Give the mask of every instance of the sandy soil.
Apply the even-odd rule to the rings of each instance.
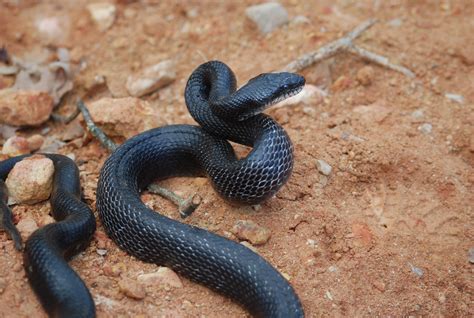
[[[218,197],[205,179],[176,179],[164,184],[184,194],[199,192],[205,203],[186,221],[225,236],[238,219],[249,219],[272,230],[272,238],[257,251],[288,277],[301,299],[308,317],[359,316],[422,317],[473,317],[473,265],[469,263],[468,252],[474,245],[473,205],[474,165],[474,61],[474,6],[472,1],[342,1],[282,1],[291,16],[304,15],[311,21],[305,24],[290,24],[266,36],[261,35],[246,21],[244,9],[256,1],[195,1],[179,4],[168,1],[117,1],[117,20],[107,32],[98,32],[85,7],[86,1],[49,1],[39,5],[37,1],[3,1],[0,5],[0,45],[4,43],[13,54],[23,56],[45,47],[68,47],[75,65],[83,64],[83,69],[76,77],[74,91],[59,112],[71,113],[76,96],[86,96],[88,101],[105,96],[127,96],[124,83],[130,73],[167,58],[177,61],[178,81],[146,98],[161,116],[162,124],[193,123],[184,106],[183,89],[188,76],[197,65],[208,59],[220,59],[234,68],[240,83],[260,73],[280,68],[299,56],[339,37],[364,20],[374,17],[380,21],[358,39],[357,43],[413,70],[417,76],[416,80],[345,54],[303,71],[309,84],[327,84],[330,94],[323,102],[275,109],[267,111],[282,123],[294,142],[296,154],[295,169],[290,181],[275,198],[265,203],[259,211],[229,206]],[[124,253],[104,237],[103,228],[98,220],[98,233],[89,248],[72,261],[72,265],[84,279],[95,298],[99,317],[223,317],[247,317],[245,311],[229,300],[183,278],[184,288],[147,287],[144,300],[132,300],[119,292],[118,281],[156,270],[156,265],[142,263]],[[40,317],[45,315],[30,288],[22,268],[22,258],[2,231],[0,235],[0,276],[6,283],[0,294],[0,317]],[[92,140],[79,148],[69,143],[60,153],[74,153],[80,166],[82,182],[87,200],[94,208],[96,183],[100,168],[108,153]],[[39,33],[34,21],[45,16],[60,17],[64,33],[52,39],[46,38]],[[17,220],[31,214],[39,223],[48,210],[48,203],[31,206],[15,206]],[[161,198],[146,194],[146,201],[156,209],[177,218],[176,208]],[[316,168],[316,159],[324,159],[334,168],[329,177],[322,176]],[[367,66],[371,67],[370,84],[362,86],[357,79],[358,71]],[[96,75],[106,76],[108,89],[91,90]],[[59,135],[66,126],[49,121],[50,135]],[[464,96],[464,103],[457,103],[445,97],[446,92]],[[123,269],[120,276],[107,275],[112,265]],[[425,134],[417,128],[424,124],[432,124],[432,131]],[[25,129],[20,133],[27,136],[38,130]],[[108,251],[104,257],[97,253],[98,247]]]

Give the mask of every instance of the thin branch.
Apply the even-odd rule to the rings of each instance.
[[[156,184],[150,184],[148,187],[148,191],[159,195],[177,205],[180,214],[182,218],[185,218],[192,214],[200,204],[202,202],[202,198],[197,193],[185,199],[173,192]],[[118,147],[93,121],[89,111],[83,101],[79,100],[77,103],[77,107],[82,114],[89,130],[93,136],[97,138],[102,145],[102,146],[112,152]]]
[[[64,116],[56,113],[52,113],[51,116],[54,121],[62,123],[67,125],[68,124],[74,120],[81,112],[79,108],[76,108],[71,114],[67,115]]]
[[[151,184],[148,188],[148,191],[159,195],[168,199],[178,206],[180,215],[183,219],[187,217],[193,213],[200,204],[202,202],[202,198],[197,194],[195,194],[183,200],[183,199],[175,193],[165,188],[159,186],[155,184]]]
[[[77,101],[77,106],[81,112],[88,128],[92,135],[98,139],[103,146],[107,149],[112,152],[117,148],[117,146],[98,126],[97,127],[93,121],[89,111],[82,100]]]
[[[306,54],[291,62],[283,68],[283,71],[292,72],[298,72],[312,65],[342,52],[349,52],[359,56],[367,60],[378,64],[401,73],[409,77],[414,78],[415,74],[407,68],[390,63],[388,58],[382,56],[361,48],[352,43],[353,41],[369,28],[377,22],[375,19],[370,19],[362,23],[343,37],[327,44],[321,47],[317,50]]]
[[[402,66],[390,63],[388,58],[378,54],[374,53],[362,48],[354,46],[349,47],[349,51],[354,54],[358,55],[367,60],[383,66],[403,74],[408,77],[415,78],[416,75],[409,69]]]

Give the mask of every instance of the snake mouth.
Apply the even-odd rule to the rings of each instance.
[[[238,117],[238,121],[242,121],[261,113],[268,108],[286,99],[298,94],[299,93],[303,90],[304,86],[304,81],[303,84],[289,90],[287,90],[282,94],[274,98],[260,106],[252,109],[252,110],[246,113],[242,114]]]
[[[286,92],[282,95],[275,98],[269,102],[264,105],[264,109],[265,109],[274,105],[286,99],[296,95],[302,91],[304,87],[304,83],[303,85],[296,87]]]

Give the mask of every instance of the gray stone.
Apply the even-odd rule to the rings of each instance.
[[[417,276],[420,278],[423,277],[424,273],[424,271],[422,269],[415,266],[411,264],[409,264],[410,267],[412,272]]]
[[[114,4],[108,3],[93,3],[86,6],[92,18],[97,25],[99,30],[103,32],[110,28],[113,24],[115,20],[116,16],[116,8]]]
[[[424,113],[422,109],[417,109],[419,110],[416,110],[411,113],[411,117],[414,119],[419,120],[417,119],[422,119],[424,117]]]
[[[462,95],[450,93],[446,93],[445,96],[447,98],[450,100],[460,104],[463,104],[464,102],[464,97]]]
[[[246,10],[246,16],[254,23],[255,23],[261,33],[265,34],[270,32],[282,25],[287,24],[289,20],[288,14],[286,10],[281,4],[274,2],[268,2],[270,3],[265,3],[248,7]]]
[[[299,15],[297,16],[292,19],[292,23],[295,24],[309,24],[310,22],[310,20],[306,17],[302,15]]]
[[[474,248],[470,248],[469,250],[468,257],[469,263],[474,264]]]
[[[330,175],[332,168],[328,163],[323,160],[317,160],[316,165],[319,172],[326,176]]]
[[[430,134],[432,131],[432,125],[428,123],[427,123],[420,125],[418,128],[418,130],[424,134]]]
[[[157,64],[150,66],[135,74],[128,77],[126,85],[127,89],[131,96],[138,97],[151,93],[164,86],[169,84],[174,81],[176,77],[175,64],[172,60],[166,60]]]
[[[105,256],[106,255],[108,251],[105,249],[96,249],[97,254],[101,256]]]
[[[394,27],[400,27],[402,24],[403,23],[401,19],[400,18],[396,18],[394,19],[393,19],[389,21],[388,20],[388,25]]]

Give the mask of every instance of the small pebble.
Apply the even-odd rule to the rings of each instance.
[[[140,300],[140,299],[144,299],[146,296],[146,292],[144,286],[140,283],[134,280],[128,278],[124,278],[118,283],[120,291],[126,296],[130,298]]]
[[[445,96],[445,97],[457,103],[462,104],[464,103],[464,97],[462,95],[450,93],[446,93]]]
[[[411,269],[414,274],[420,278],[424,275],[424,271],[420,268],[416,267],[411,264],[409,264]]]
[[[328,299],[332,301],[333,299],[333,298],[332,294],[328,291],[326,291],[325,295]]]
[[[468,253],[468,257],[469,263],[474,264],[474,247],[472,248],[470,248]]]
[[[97,254],[101,256],[105,256],[106,255],[108,251],[105,249],[96,249]]]
[[[288,281],[292,280],[291,279],[291,276],[288,274],[284,272],[281,272],[282,276]]]
[[[28,142],[24,137],[18,136],[13,136],[9,138],[8,138],[4,144],[3,146],[2,153],[11,157],[30,153],[30,148]]]
[[[427,123],[420,125],[418,128],[418,130],[424,134],[430,134],[432,131],[432,125],[428,123]]]
[[[248,19],[250,19],[257,27],[261,33],[266,34],[271,32],[277,28],[289,22],[288,14],[285,8],[280,4],[276,2],[269,2],[261,4],[254,5],[247,8],[245,12]]]
[[[27,140],[30,151],[33,152],[39,150],[42,146],[45,140],[45,139],[42,135],[36,134],[31,136],[27,139]]]
[[[154,285],[158,284],[176,288],[182,288],[183,286],[182,282],[178,275],[174,271],[167,267],[159,267],[157,271],[155,272],[142,274],[137,277],[138,281],[146,285]]]
[[[24,239],[28,238],[34,231],[38,229],[38,225],[34,219],[30,217],[23,218],[25,219],[20,220],[16,226],[21,235]]]
[[[292,23],[295,24],[309,24],[310,22],[310,21],[307,17],[302,15],[299,15],[297,16],[292,19]]]
[[[316,161],[316,165],[319,172],[326,176],[329,176],[332,170],[332,168],[328,163],[323,160],[320,159]]]
[[[402,20],[398,18],[394,18],[396,19],[393,19],[389,21],[388,20],[388,25],[394,27],[398,27],[402,25]]]
[[[46,137],[43,144],[40,149],[40,152],[45,153],[57,153],[59,149],[66,145],[66,143],[58,139],[54,136],[50,136]]]
[[[7,283],[5,279],[1,278],[0,279],[0,295],[3,294],[3,293],[5,290],[7,286]]]
[[[12,269],[15,272],[19,272],[23,269],[23,265],[20,263],[15,263],[15,264]]]
[[[337,266],[331,265],[333,266],[328,267],[328,272],[337,272],[338,270]]]
[[[104,265],[103,269],[104,275],[111,277],[118,277],[123,273],[127,271],[127,266],[125,265],[126,264],[121,262],[119,263],[111,265],[109,264]]]
[[[419,110],[416,110],[411,113],[411,117],[414,119],[418,120],[423,118],[424,116],[424,111],[421,109],[417,109]]]
[[[372,83],[374,76],[375,73],[373,68],[370,66],[365,66],[358,70],[356,77],[357,81],[363,85],[366,86],[370,85]]]
[[[242,220],[238,220],[230,231],[234,234],[240,239],[249,241],[255,245],[260,245],[266,243],[270,239],[271,235],[271,231],[267,228],[261,226],[252,221]]]
[[[113,24],[115,20],[116,14],[116,7],[112,3],[94,3],[87,5],[87,9],[95,23],[97,24],[99,31],[103,32],[110,28]]]
[[[375,288],[381,292],[384,292],[386,288],[386,287],[385,283],[379,280],[375,280],[377,281],[372,282],[372,284]]]

